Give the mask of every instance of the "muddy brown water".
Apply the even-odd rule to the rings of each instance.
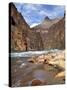
[[[12,87],[16,87],[27,86],[32,86],[32,81],[35,80],[39,80],[43,83],[40,85],[47,85],[60,84],[64,84],[64,83],[63,79],[62,82],[59,82],[58,80],[58,82],[54,79],[55,75],[59,72],[58,69],[54,68],[54,67],[47,64],[36,64],[28,62],[28,59],[31,57],[24,57],[22,58],[12,58],[11,61],[11,73]],[[46,83],[47,84],[44,83],[45,81]]]

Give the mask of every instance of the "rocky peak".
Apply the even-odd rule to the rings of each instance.
[[[47,15],[44,20],[45,20],[49,21],[50,19]]]
[[[14,4],[12,3],[9,4],[10,8],[10,14],[11,28],[11,50],[14,51],[19,51],[17,50],[22,51],[26,51],[27,49],[27,42],[26,38],[27,36],[27,32],[29,28],[28,24],[26,23],[23,17],[18,11]]]
[[[47,16],[46,16],[41,23],[42,24],[46,23],[47,22],[48,23],[52,20]]]
[[[9,6],[15,10],[17,10],[17,9],[13,3],[11,3],[13,2],[9,3]]]

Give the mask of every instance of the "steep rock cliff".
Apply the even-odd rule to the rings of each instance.
[[[34,31],[39,32],[42,39],[43,45],[44,45],[44,49],[64,49],[65,47],[65,15],[63,18],[59,18],[58,20],[58,18],[54,20],[51,20],[47,19],[49,20],[44,20],[43,23],[42,23],[39,25],[33,28]],[[46,29],[45,27],[46,24]]]
[[[22,13],[19,13],[17,9],[13,3],[10,3],[10,22],[11,32],[10,30],[11,34],[11,51],[21,51],[36,50],[42,50],[43,48],[43,46],[41,38],[39,34],[40,33],[37,33],[30,29],[29,25],[27,24],[25,20],[21,14]]]

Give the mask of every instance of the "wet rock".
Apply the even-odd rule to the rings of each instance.
[[[56,78],[60,77],[64,77],[65,76],[65,72],[63,71],[59,73],[54,77]]]
[[[31,85],[33,86],[42,85],[44,83],[42,81],[35,79],[34,81],[33,79]]]
[[[30,60],[27,62],[34,63],[35,63],[34,60]]]
[[[44,59],[44,60],[43,64],[47,64],[48,63],[48,59]]]
[[[25,62],[24,64],[23,62],[20,66],[20,68],[22,68],[26,66]]]
[[[38,57],[35,56],[29,59],[28,61],[32,63],[35,63],[40,64],[38,63],[45,64],[54,65],[54,66],[58,65],[63,68],[64,68],[64,62],[65,56],[64,51],[59,52],[61,51],[58,52],[50,53],[49,54],[37,56]]]
[[[19,59],[17,60],[16,61],[17,64],[21,64],[23,61]]]
[[[43,63],[44,61],[44,55],[39,56],[37,58],[37,62],[39,63]]]
[[[36,56],[32,56],[32,57],[28,59],[28,62],[33,63],[35,63],[36,65],[37,61],[37,57]]]
[[[36,63],[34,58],[33,57],[29,59],[28,58],[28,62],[32,63]]]
[[[53,83],[56,84],[64,84],[65,82],[65,72],[63,71],[61,72],[60,72],[56,74],[54,80],[53,78]]]
[[[32,81],[31,85],[34,86],[43,85],[47,85],[47,81],[43,81],[36,79],[32,80]]]
[[[65,66],[65,61],[64,63],[65,57],[64,49],[63,51],[55,52],[57,53],[52,53],[48,54],[45,56],[47,60],[47,62],[49,65],[53,65],[55,68],[56,66],[60,68],[64,68]],[[51,57],[54,56],[53,58]],[[46,62],[45,60],[44,63]]]

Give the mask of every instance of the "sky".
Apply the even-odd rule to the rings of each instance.
[[[15,3],[15,5],[18,11],[21,13],[25,20],[30,26],[31,27],[35,26],[41,23],[46,16],[47,16],[51,19],[53,19],[59,17],[63,17],[64,15],[64,11],[65,7],[60,5],[50,5],[40,4],[36,4],[22,3],[24,4],[20,3],[22,4],[18,3]]]

